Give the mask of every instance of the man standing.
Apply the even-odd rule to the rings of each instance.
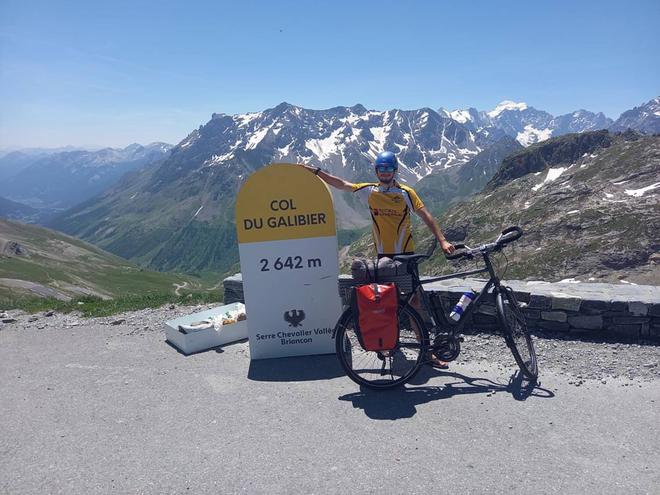
[[[392,257],[399,254],[414,254],[414,245],[410,215],[411,211],[419,215],[437,239],[443,251],[447,254],[451,254],[454,250],[454,246],[447,241],[437,223],[425,207],[413,189],[396,181],[396,173],[398,169],[398,161],[394,153],[386,151],[379,154],[376,159],[374,165],[378,183],[352,183],[330,174],[320,168],[304,165],[304,167],[317,175],[328,184],[338,189],[364,195],[370,210],[372,221],[372,232],[378,257]]]
[[[369,205],[372,221],[372,233],[378,257],[393,257],[400,254],[414,254],[414,243],[410,213],[415,212],[429,228],[438,241],[443,251],[447,254],[454,253],[455,247],[447,241],[437,223],[425,207],[413,189],[396,181],[396,173],[398,169],[398,161],[394,153],[386,151],[378,155],[374,164],[375,172],[378,179],[378,183],[352,183],[330,174],[320,168],[307,165],[302,166],[317,175],[329,185],[338,189],[363,195]],[[432,365],[439,368],[446,368],[447,364],[432,355],[428,357]]]

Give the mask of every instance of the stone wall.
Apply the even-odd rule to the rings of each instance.
[[[544,330],[560,332],[580,338],[585,336],[595,339],[611,339],[631,341],[647,340],[660,341],[660,287],[593,283],[558,283],[514,281],[504,281],[505,285],[510,286],[523,306],[529,326],[534,330]],[[432,295],[433,304],[448,313],[464,291],[469,290],[479,291],[486,281],[475,279],[454,279],[449,281],[428,283],[425,287]],[[497,328],[494,298],[490,293],[477,310],[469,316],[465,327],[466,331],[489,331]],[[225,302],[243,301],[242,277],[238,274],[224,280]],[[347,286],[351,277],[340,276],[340,286]]]

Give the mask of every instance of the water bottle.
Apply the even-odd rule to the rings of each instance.
[[[475,293],[471,291],[466,291],[468,292],[464,292],[460,299],[457,303],[453,308],[450,314],[450,318],[455,321],[458,322],[466,309],[475,297]]]

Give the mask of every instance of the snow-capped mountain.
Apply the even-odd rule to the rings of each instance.
[[[486,112],[481,112],[473,108],[452,111],[440,110],[448,117],[471,128],[476,132],[482,133],[490,128],[499,130],[514,138],[524,146],[529,146],[556,136],[576,132],[582,132],[607,128],[614,122],[601,113],[595,113],[584,110],[579,110],[562,116],[554,117],[547,112],[538,110],[524,103],[505,100],[498,104],[493,110]]]
[[[261,112],[238,115],[213,114],[212,120],[204,126],[194,131],[173,150],[173,159],[180,154],[202,156],[207,155],[199,166],[212,167],[246,160],[256,165],[274,161],[303,162],[321,165],[350,179],[366,178],[370,165],[378,152],[387,149],[397,152],[400,162],[400,176],[405,182],[414,183],[435,169],[448,167],[466,162],[494,140],[485,133],[477,132],[429,108],[414,110],[369,111],[360,105],[322,110],[311,110],[283,103],[274,108]]]
[[[610,128],[613,131],[619,132],[624,131],[629,128],[635,130],[648,134],[656,134],[660,133],[660,97],[657,97],[640,106],[624,112]]]
[[[171,155],[158,172],[158,180],[150,190],[155,191],[189,174],[203,176],[215,174],[229,175],[231,194],[235,193],[244,177],[263,165],[273,162],[307,163],[324,167],[332,173],[356,182],[373,180],[372,162],[381,150],[395,150],[400,162],[399,179],[409,184],[414,184],[434,170],[449,168],[465,163],[504,135],[495,128],[475,130],[431,109],[374,111],[360,105],[319,110],[305,109],[285,102],[273,108],[260,112],[236,115],[214,114],[207,124],[195,130],[173,149]],[[364,226],[369,220],[364,214],[357,214],[346,195],[335,194],[335,202],[344,227]]]
[[[0,184],[0,193],[7,198],[37,208],[51,210],[61,210],[72,206],[101,192],[116,182],[124,173],[138,169],[146,164],[165,157],[173,146],[165,143],[153,143],[146,146],[133,144],[121,149],[106,148],[96,151],[71,151],[40,155],[26,166],[16,167],[14,161],[23,159],[23,154],[13,153],[2,158],[2,165],[5,170],[12,171]]]

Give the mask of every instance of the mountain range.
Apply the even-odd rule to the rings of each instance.
[[[79,150],[50,152],[45,150],[14,151],[0,158],[0,195],[10,200],[38,209],[41,218],[57,211],[62,211],[102,192],[118,181],[123,174],[140,168],[147,164],[164,158],[173,146],[165,143],[153,143],[146,146],[133,144],[121,149],[106,148],[94,151]],[[25,221],[26,217],[16,216],[10,217]]]
[[[584,132],[603,127],[643,125],[646,132],[656,132],[651,114],[655,115],[657,98],[635,110],[641,121],[631,115],[613,122],[603,115],[582,110],[556,117],[522,103],[504,102],[488,113],[473,109],[450,111],[432,109],[375,111],[359,105],[321,110],[309,110],[285,103],[261,112],[237,115],[214,114],[209,122],[193,131],[171,151],[167,157],[124,176],[120,182],[99,196],[76,206],[53,220],[49,225],[87,240],[119,255],[160,270],[225,271],[237,261],[233,210],[235,194],[245,178],[258,168],[272,162],[299,162],[319,165],[353,182],[373,180],[372,161],[378,151],[388,149],[396,152],[401,162],[400,179],[412,185],[437,177],[445,184],[443,196],[461,190],[451,201],[440,199],[439,207],[476,193],[495,172],[503,154],[569,131]],[[368,223],[363,207],[347,194],[334,194],[340,228],[362,227]],[[495,154],[496,145],[505,151]]]

